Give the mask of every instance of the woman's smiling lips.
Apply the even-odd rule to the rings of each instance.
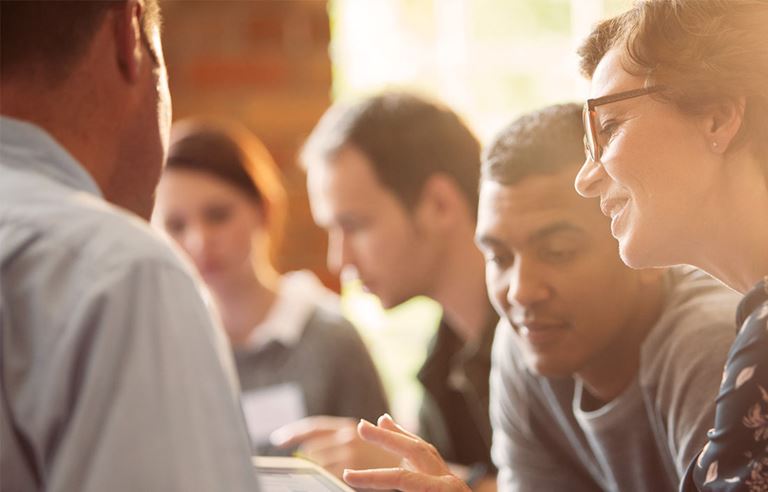
[[[629,200],[625,198],[610,198],[606,199],[602,199],[600,206],[603,214],[611,218],[611,227],[612,235],[618,238],[619,232],[619,224],[620,220],[623,216],[623,212],[626,210]]]
[[[600,205],[602,213],[608,217],[613,218],[621,212],[628,202],[628,199],[624,198],[606,198],[602,199]]]

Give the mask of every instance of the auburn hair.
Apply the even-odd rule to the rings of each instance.
[[[721,102],[743,98],[746,102],[743,125],[731,146],[748,143],[757,157],[764,160],[768,157],[768,44],[766,36],[768,21],[768,0],[646,0],[638,2],[628,11],[599,23],[578,50],[582,74],[591,79],[598,64],[608,51],[614,48],[621,50],[624,69],[633,74],[646,77],[647,85],[665,85],[668,89],[654,96],[675,104],[684,113],[695,114]]]
[[[270,255],[274,263],[283,235],[287,209],[286,191],[282,183],[280,172],[273,158],[265,146],[253,133],[243,126],[230,121],[211,119],[191,119],[174,123],[167,161],[166,169],[186,169],[206,173],[233,186],[250,198],[256,206],[262,210],[268,228]]]

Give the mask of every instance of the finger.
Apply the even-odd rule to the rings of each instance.
[[[343,481],[343,473],[347,468],[344,463],[334,463],[323,467],[325,470],[337,478]]]
[[[387,413],[386,413],[379,417],[377,424],[378,426],[392,431],[401,433],[415,439],[420,439],[418,436],[408,431],[394,421],[394,419]]]
[[[336,447],[334,448],[326,448],[322,451],[308,452],[301,450],[301,456],[306,459],[331,472],[339,478],[343,469],[351,467],[349,450],[343,447]]]
[[[317,437],[330,434],[341,428],[348,427],[354,427],[356,422],[352,419],[336,417],[322,416],[314,416],[302,419],[279,428],[274,431],[270,434],[270,443],[279,447],[290,447],[298,445]]]
[[[405,492],[422,490],[427,483],[429,478],[434,478],[423,474],[419,474],[400,468],[390,468],[388,469],[362,470],[344,470],[343,474],[343,478],[346,483],[355,488],[376,489],[396,489]]]
[[[432,476],[399,468],[390,468],[388,469],[365,470],[355,471],[346,469],[343,473],[343,478],[346,483],[355,488],[376,489],[394,489],[406,492],[413,492],[431,490],[443,490],[448,492],[469,490],[465,484],[455,477],[449,476]]]
[[[363,441],[357,433],[355,427],[346,429],[342,429],[318,435],[314,438],[305,440],[300,446],[300,450],[304,453],[323,453],[324,451],[353,446],[357,442],[362,443]]]
[[[393,431],[372,425],[362,419],[358,425],[358,433],[362,439],[375,444],[388,451],[404,458],[418,471],[435,475],[450,474],[448,468],[442,458],[433,446],[419,438],[406,435],[398,431]]]

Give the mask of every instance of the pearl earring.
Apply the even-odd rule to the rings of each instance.
[[[715,149],[719,148],[718,147],[718,143],[715,141],[712,142],[712,147]]]

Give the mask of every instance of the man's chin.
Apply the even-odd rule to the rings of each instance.
[[[375,295],[376,295],[383,309],[388,310],[394,309],[409,300],[408,298],[404,299],[400,297],[389,296],[385,294],[378,294],[373,291],[370,292]]]
[[[388,310],[395,308],[401,304],[403,303],[401,302],[395,302],[391,300],[384,297],[378,296],[377,296],[383,309]]]
[[[532,373],[545,378],[563,378],[573,376],[573,371],[554,362],[549,360],[543,360],[535,358],[532,360],[528,360],[526,365]]]

